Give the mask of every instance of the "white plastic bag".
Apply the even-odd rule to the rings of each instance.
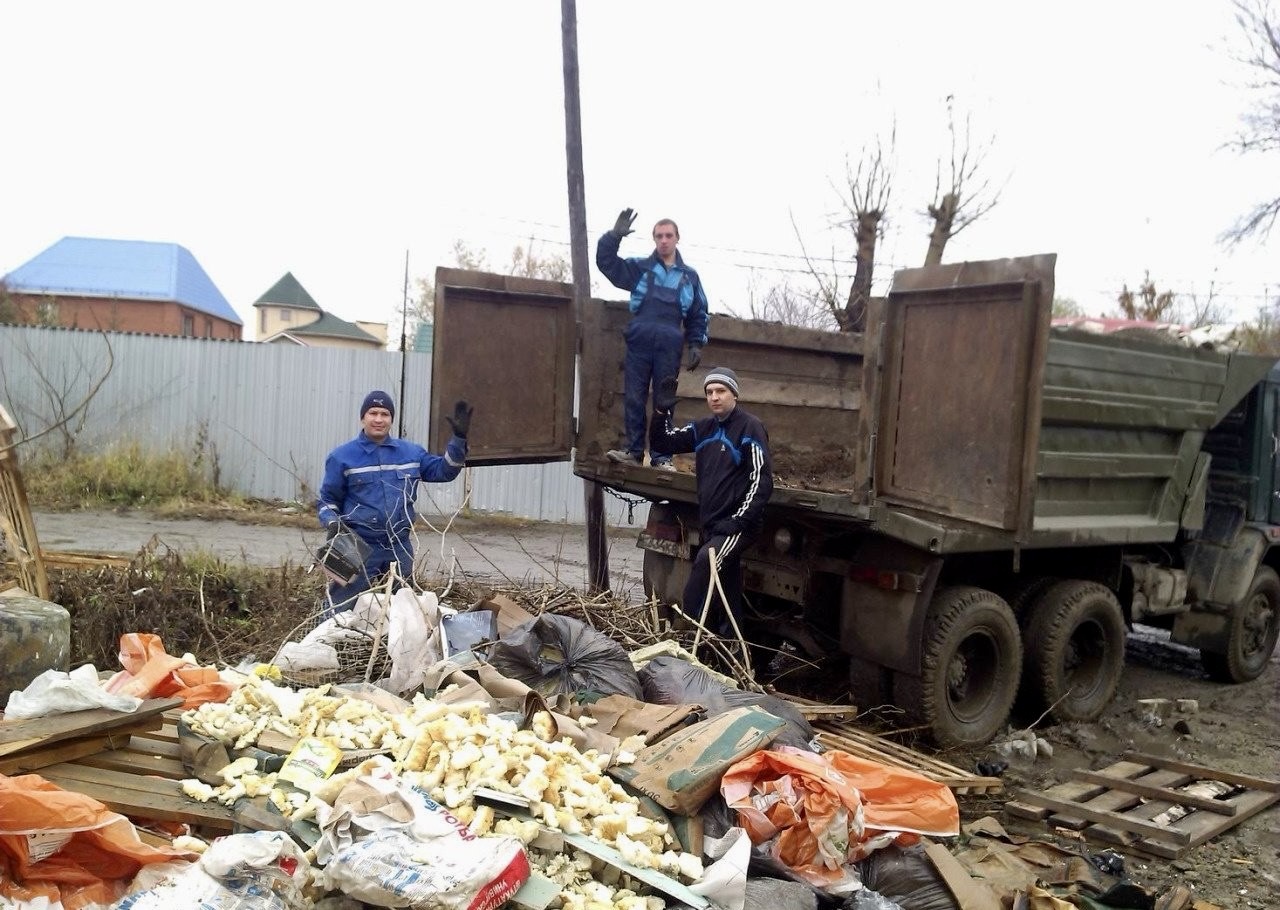
[[[68,673],[51,669],[40,674],[23,690],[10,693],[4,717],[11,720],[40,717],[97,708],[103,708],[124,713],[133,713],[142,703],[142,699],[129,695],[108,693],[99,680],[96,668],[91,664],[85,664]]]
[[[318,625],[299,642],[284,643],[272,662],[286,671],[331,671],[339,669],[338,646],[353,641],[364,643],[380,638],[379,648],[385,651],[391,663],[391,673],[384,679],[375,681],[383,688],[399,695],[420,687],[425,678],[426,668],[442,658],[439,636],[440,608],[436,594],[429,592],[418,593],[406,587],[387,597],[380,592],[366,592],[358,597],[352,609],[339,613]]]
[[[334,812],[326,819],[316,853],[321,859],[333,852],[325,868],[326,886],[380,907],[411,907],[420,910],[494,910],[507,900],[530,876],[524,845],[514,837],[478,837],[446,808],[401,780],[365,775],[336,799]]]
[[[312,904],[301,892],[310,877],[310,867],[301,850],[289,836],[281,832],[257,832],[225,836],[216,840],[198,861],[173,878],[148,890],[129,895],[116,905],[117,910],[175,910],[180,907],[197,907],[203,910],[303,910]]]

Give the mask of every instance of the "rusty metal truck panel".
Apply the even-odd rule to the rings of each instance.
[[[853,452],[861,403],[862,335],[845,335],[715,315],[712,319],[711,337],[702,354],[703,370],[680,373],[676,421],[693,420],[707,413],[700,380],[712,366],[727,366],[737,371],[742,387],[742,406],[760,418],[769,432],[776,473],[784,485],[799,487],[816,484],[825,492],[851,491],[856,484]],[[626,303],[593,301],[583,315],[583,337],[592,341],[582,347],[582,400],[578,459],[589,462],[618,446],[623,423],[623,364],[625,349],[622,332],[630,316]]]
[[[883,369],[876,476],[879,499],[1011,532],[1025,538],[1032,522],[1033,468],[1039,428],[1039,387],[1053,292],[1054,255],[941,266],[898,272],[886,304],[883,326]]]
[[[476,419],[469,440],[469,465],[536,463],[569,459],[573,445],[572,416],[577,335],[572,285],[464,270],[437,269],[434,320],[435,349],[448,354],[432,358],[430,444],[433,451],[443,452],[452,430],[444,419],[457,399],[466,399],[475,407]]]

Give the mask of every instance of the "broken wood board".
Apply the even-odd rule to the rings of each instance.
[[[1038,791],[1022,791],[1004,809],[1009,816],[1042,821],[1053,827],[1080,830],[1087,839],[1115,844],[1139,854],[1175,859],[1280,800],[1280,782],[1234,773],[1138,753],[1126,753],[1121,760],[1095,772],[1082,770],[1072,772],[1072,780]],[[1179,792],[1179,788],[1198,781],[1214,781],[1234,788],[1220,799]],[[1176,806],[1186,810],[1186,815],[1167,823],[1156,819]]]
[[[847,704],[839,705],[830,705],[792,694],[773,691],[772,694],[792,705],[806,720],[811,721],[827,719],[834,720],[852,720],[856,718],[858,712],[856,706]]]
[[[164,720],[164,726],[132,735],[115,750],[95,754],[41,769],[40,774],[65,789],[91,796],[116,811],[134,818],[184,822],[197,829],[206,829],[214,833],[225,833],[233,829],[234,810],[214,802],[202,803],[187,796],[181,791],[180,781],[192,777],[183,770],[175,723],[181,715],[181,710],[170,710],[155,718]]]
[[[182,704],[182,698],[162,698],[145,700],[136,711],[127,713],[102,709],[93,709],[37,718],[0,721],[0,756],[12,755],[36,747],[42,748],[56,742],[140,725],[142,721],[149,721],[152,730],[162,726],[161,714]]]
[[[126,747],[133,738],[132,734],[152,730],[161,726],[160,717],[152,716],[126,726],[115,728],[108,732],[55,741],[42,745],[32,746],[0,758],[0,774],[13,775],[35,772],[44,767],[63,762],[72,761]]]
[[[928,779],[951,788],[958,795],[983,795],[1003,792],[1003,783],[999,778],[979,776],[910,748],[859,729],[848,723],[829,721],[818,721],[813,723],[819,743],[828,748],[837,749],[868,760],[914,772]]]
[[[198,828],[207,828],[220,831],[231,831],[233,826],[233,810],[216,802],[203,803],[185,796],[178,781],[145,775],[139,772],[102,769],[69,762],[42,769],[41,776],[67,790],[84,794],[98,800],[113,810],[129,817],[187,823]]]

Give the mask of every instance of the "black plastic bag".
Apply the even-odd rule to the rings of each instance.
[[[959,906],[934,864],[920,844],[905,848],[892,845],[877,850],[856,865],[865,887],[909,910],[959,910]],[[854,910],[858,906],[847,901],[845,910]]]
[[[622,694],[638,700],[643,700],[643,691],[627,652],[617,643],[578,620],[556,614],[544,614],[516,628],[489,649],[488,663],[504,675],[522,681],[545,697],[588,691],[606,694]]]
[[[773,743],[812,751],[811,741],[816,734],[807,721],[793,705],[775,696],[733,688],[718,681],[708,673],[685,660],[665,655],[653,659],[642,668],[639,676],[643,689],[645,701],[654,704],[700,704],[706,708],[708,716],[713,717],[733,708],[745,706],[758,707],[785,721],[786,726]]]

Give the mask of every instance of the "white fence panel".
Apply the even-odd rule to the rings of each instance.
[[[219,483],[250,497],[313,501],[328,450],[359,432],[358,405],[370,388],[386,389],[397,399],[396,434],[423,441],[429,433],[431,354],[303,347],[0,325],[0,398],[26,438],[44,432],[30,446],[44,452],[62,453],[69,446],[91,451],[131,439],[160,451],[174,447],[213,462]],[[455,483],[420,485],[419,509],[448,514],[461,506],[469,488],[471,509],[545,521],[584,522],[582,483],[566,463],[542,465],[474,468]],[[627,505],[614,497],[605,497],[609,523],[626,524]],[[642,525],[648,512],[643,505],[634,510],[635,523]]]

